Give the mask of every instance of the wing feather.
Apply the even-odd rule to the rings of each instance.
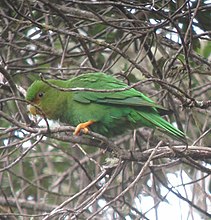
[[[93,102],[101,104],[106,104],[136,107],[152,107],[156,109],[160,109],[167,112],[167,109],[157,104],[152,100],[140,92],[132,88],[128,90],[117,92],[98,92],[97,90],[108,89],[112,90],[122,88],[126,88],[128,85],[111,76],[107,75],[103,73],[91,73],[83,75],[78,77],[73,80],[70,80],[70,87],[74,88],[78,87],[83,88],[87,88],[96,89],[97,92],[76,91],[73,98],[75,101],[83,103],[89,103]]]

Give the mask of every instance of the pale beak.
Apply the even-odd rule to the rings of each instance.
[[[36,107],[32,105],[28,104],[30,105],[27,105],[27,108],[32,115],[36,115],[37,113]]]

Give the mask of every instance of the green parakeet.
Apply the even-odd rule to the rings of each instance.
[[[110,137],[124,133],[128,129],[133,129],[144,126],[158,129],[179,140],[185,142],[185,137],[184,133],[176,128],[160,116],[160,112],[165,111],[165,109],[137,90],[132,88],[128,90],[118,92],[82,91],[61,91],[55,88],[54,88],[42,81],[35,81],[27,90],[26,100],[30,101],[41,109],[41,111],[37,108],[31,105],[29,109],[32,114],[45,115],[48,119],[58,120],[76,127],[75,134],[78,135],[81,129],[86,133],[89,129],[100,134]],[[49,83],[62,88],[89,88],[99,90],[105,89],[107,90],[118,89],[127,87],[127,85],[119,80],[109,75],[102,73],[88,73],[71,79],[66,81],[62,80],[56,80],[52,79],[48,80]]]

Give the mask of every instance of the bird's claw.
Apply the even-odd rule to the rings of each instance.
[[[81,130],[83,131],[83,133],[87,134],[89,130],[88,127],[90,125],[94,123],[94,121],[91,120],[87,121],[88,122],[78,124],[76,128],[75,129],[74,133],[72,134],[77,135],[79,135]]]

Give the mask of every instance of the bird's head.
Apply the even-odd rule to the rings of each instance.
[[[36,115],[43,115],[41,111],[39,110],[43,110],[42,107],[42,106],[46,99],[47,94],[50,88],[51,87],[44,82],[42,81],[36,81],[28,88],[26,96],[26,100],[32,103],[27,106],[31,114]]]

